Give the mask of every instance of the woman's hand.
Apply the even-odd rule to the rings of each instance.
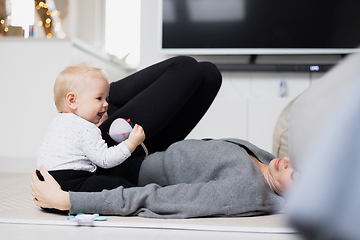
[[[69,193],[62,190],[60,186],[52,176],[48,172],[46,168],[40,165],[40,174],[44,177],[44,181],[40,181],[37,176],[35,169],[33,172],[31,178],[31,183],[30,185],[31,189],[31,193],[34,198],[33,200],[36,205],[43,208],[53,208],[61,210],[70,210],[71,205],[70,204]]]
[[[136,124],[133,129],[130,133],[129,138],[125,140],[125,143],[131,153],[135,150],[138,145],[142,143],[145,139],[145,134],[143,129],[140,125]]]

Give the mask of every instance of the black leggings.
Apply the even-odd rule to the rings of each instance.
[[[149,150],[149,153],[166,150],[168,146],[177,141],[182,140],[186,137],[197,124],[209,108],[215,97],[221,85],[222,78],[220,73],[216,66],[208,62],[198,62],[192,58],[183,56],[172,58],[151,66],[110,85],[108,119],[100,127],[104,139],[110,146],[115,144],[107,134],[111,124],[117,117],[130,118],[132,122],[141,125],[144,129],[146,136],[145,143]]]
[[[144,142],[149,151],[149,154],[159,151],[164,151],[173,143],[182,140],[188,135],[201,119],[208,109],[216,96],[220,88],[222,80],[221,74],[215,65],[209,62],[198,62],[191,57],[179,56],[161,62],[146,68],[110,85],[108,118],[100,127],[104,140],[111,146],[116,144],[108,135],[107,133],[112,122],[117,118],[130,118],[132,122],[141,125],[145,131],[146,137]],[[139,170],[144,156],[142,148],[138,147],[131,157],[127,159],[124,163],[110,170],[105,170],[99,169],[100,172],[104,171],[104,174],[113,174],[121,176],[133,183],[137,184]]]
[[[221,86],[222,77],[216,66],[208,62],[199,62],[189,57],[181,56],[166,60],[146,68],[110,85],[108,119],[99,127],[103,138],[110,147],[116,144],[108,135],[110,125],[116,118],[129,118],[132,122],[142,126],[146,135],[145,144],[150,154],[159,151],[163,151],[173,143],[184,139],[198,123],[211,105]],[[52,171],[51,173],[60,184],[63,190],[82,191],[100,191],[104,189],[111,189],[121,185],[127,187],[137,185],[139,172],[145,154],[142,147],[138,147],[127,160],[118,166],[110,169],[98,168],[95,175],[80,171]]]

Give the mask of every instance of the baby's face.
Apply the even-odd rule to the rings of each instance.
[[[100,120],[107,111],[108,107],[107,99],[109,91],[109,84],[106,79],[103,78],[97,74],[92,74],[87,77],[85,86],[82,87],[79,93],[76,97],[77,105],[76,115],[80,116],[86,120],[95,124],[99,123]]]

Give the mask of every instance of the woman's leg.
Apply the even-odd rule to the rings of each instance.
[[[221,75],[217,68],[212,64],[207,62],[199,63],[194,59],[187,57],[175,57],[151,66],[117,82],[111,84],[109,98],[109,118],[100,126],[104,139],[111,145],[115,144],[106,134],[113,120],[120,117],[125,118],[130,118],[133,123],[138,123],[144,128],[146,135],[145,143],[149,148],[151,152],[156,151],[165,150],[168,146],[174,142],[184,139],[197,124],[210,106],[220,87],[221,83]]]
[[[95,174],[90,177],[86,178],[76,189],[72,189],[71,191],[80,192],[100,192],[105,189],[108,190],[114,189],[120,186],[123,186],[124,188],[135,187],[136,185],[122,178],[122,177],[110,175],[101,175]]]
[[[173,143],[184,139],[196,125],[207,111],[214,99],[221,85],[222,78],[220,73],[216,66],[207,62],[203,62],[199,63],[194,59],[187,57],[175,57],[151,66],[117,82],[111,84],[109,98],[109,117],[100,127],[104,138],[109,145],[116,145],[107,134],[109,128],[112,122],[117,118],[130,118],[133,123],[138,123],[144,128],[146,136],[145,143],[150,153],[164,150]],[[137,183],[137,175],[143,159],[142,150],[139,146],[129,159],[117,167],[111,170],[106,170],[106,174],[118,174],[132,182]]]
[[[168,146],[175,142],[182,140],[191,132],[205,114],[215,98],[221,86],[222,77],[218,69],[214,64],[207,62],[200,62],[201,72],[202,75],[200,84],[190,98],[186,102],[179,111],[177,111],[173,118],[155,135],[147,145],[151,152],[166,150]]]

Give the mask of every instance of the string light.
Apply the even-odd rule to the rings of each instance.
[[[42,20],[38,21],[38,26],[44,26],[46,30],[46,36],[49,40],[51,37],[52,39],[54,32],[56,37],[65,38],[66,36],[62,29],[61,24],[62,19],[60,17],[61,12],[52,6],[54,4],[49,4],[49,6],[46,2],[42,1],[35,1],[36,9],[41,12],[42,17],[43,16]],[[51,28],[53,25],[53,33],[51,29]]]
[[[51,28],[51,20],[50,15],[51,17],[51,12],[48,8],[47,4],[43,1],[35,1],[35,7],[39,12],[42,17],[42,19],[37,22],[38,26],[44,26],[45,28],[46,36],[48,39],[52,37]]]
[[[55,26],[54,30],[57,32],[58,31],[60,31],[61,25],[62,24],[58,22]]]
[[[56,10],[57,11],[53,11],[51,12],[51,16],[60,16],[60,11]]]

